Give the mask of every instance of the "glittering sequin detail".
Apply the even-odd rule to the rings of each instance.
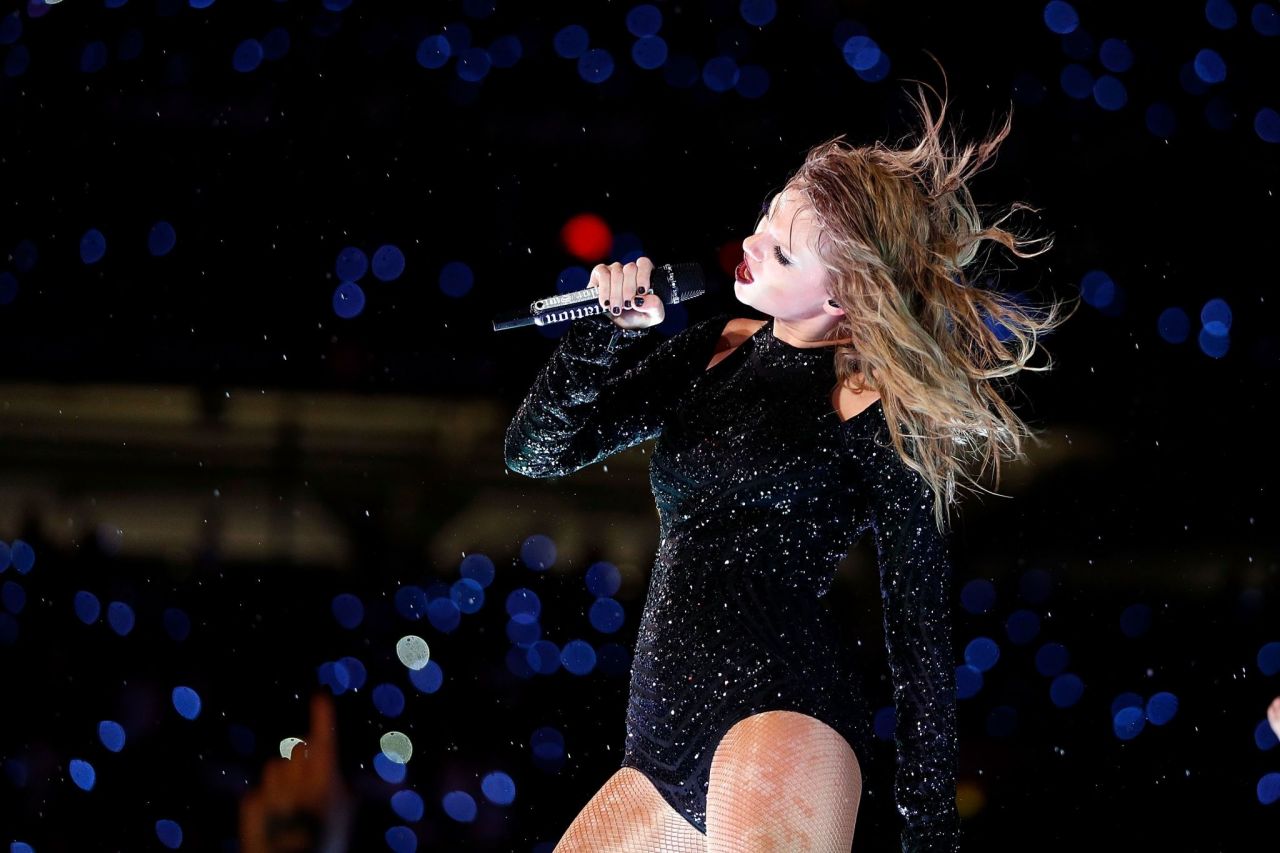
[[[831,348],[797,348],[777,339],[770,321],[709,370],[705,369],[730,315],[721,313],[663,341],[650,330],[623,333],[604,316],[575,322],[539,374],[506,433],[506,460],[512,470],[536,477],[562,476],[655,437],[649,477],[660,519],[660,541],[641,618],[631,676],[623,766],[637,768],[688,822],[705,834],[708,775],[717,744],[735,722],[765,710],[793,710],[814,716],[847,738],[866,774],[875,763],[870,714],[858,673],[843,665],[838,629],[824,598],[840,561],[862,534],[872,531],[878,557],[884,626],[897,716],[895,799],[904,821],[904,851],[951,851],[957,847],[955,693],[950,624],[950,566],[946,542],[932,522],[932,492],[892,449],[880,403],[842,423],[829,398],[836,379]]]

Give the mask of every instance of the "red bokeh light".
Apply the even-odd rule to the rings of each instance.
[[[593,263],[603,261],[613,244],[613,235],[607,223],[599,216],[588,212],[571,217],[562,227],[560,235],[563,244],[568,253],[584,262]]]
[[[744,256],[742,241],[736,240],[729,240],[720,247],[717,258],[719,265],[724,273],[731,275],[735,272],[737,266],[743,260]]]

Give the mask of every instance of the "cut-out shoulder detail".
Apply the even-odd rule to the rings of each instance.
[[[878,393],[868,389],[860,393],[855,393],[846,385],[842,385],[833,391],[831,397],[833,405],[842,422],[849,422],[873,406],[881,398]]]
[[[709,370],[733,353],[739,345],[761,329],[768,321],[755,320],[748,318],[735,318],[728,321],[717,343],[711,359],[705,370]]]

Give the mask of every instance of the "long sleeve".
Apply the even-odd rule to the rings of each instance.
[[[722,316],[708,318],[664,340],[652,329],[621,330],[602,314],[575,320],[541,370],[505,433],[505,462],[510,470],[536,478],[564,476],[659,435],[667,407],[706,365],[714,339],[725,322]]]
[[[861,489],[870,507],[870,518],[877,553],[885,636],[892,679],[896,720],[895,743],[896,755],[895,802],[905,822],[902,837],[903,853],[950,853],[958,849],[960,830],[956,801],[957,754],[955,673],[951,632],[951,563],[947,540],[937,529],[933,515],[933,492],[924,479],[903,462],[891,445],[882,407],[877,403],[845,423],[845,443],[859,473]]]

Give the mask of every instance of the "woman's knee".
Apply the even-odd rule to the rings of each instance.
[[[708,851],[731,850],[745,838],[752,838],[765,849],[771,842],[785,845],[781,849],[810,850],[848,850],[862,791],[861,768],[853,748],[839,733],[818,719],[795,711],[773,711],[756,714],[734,725],[722,739],[714,754],[707,808]]]

